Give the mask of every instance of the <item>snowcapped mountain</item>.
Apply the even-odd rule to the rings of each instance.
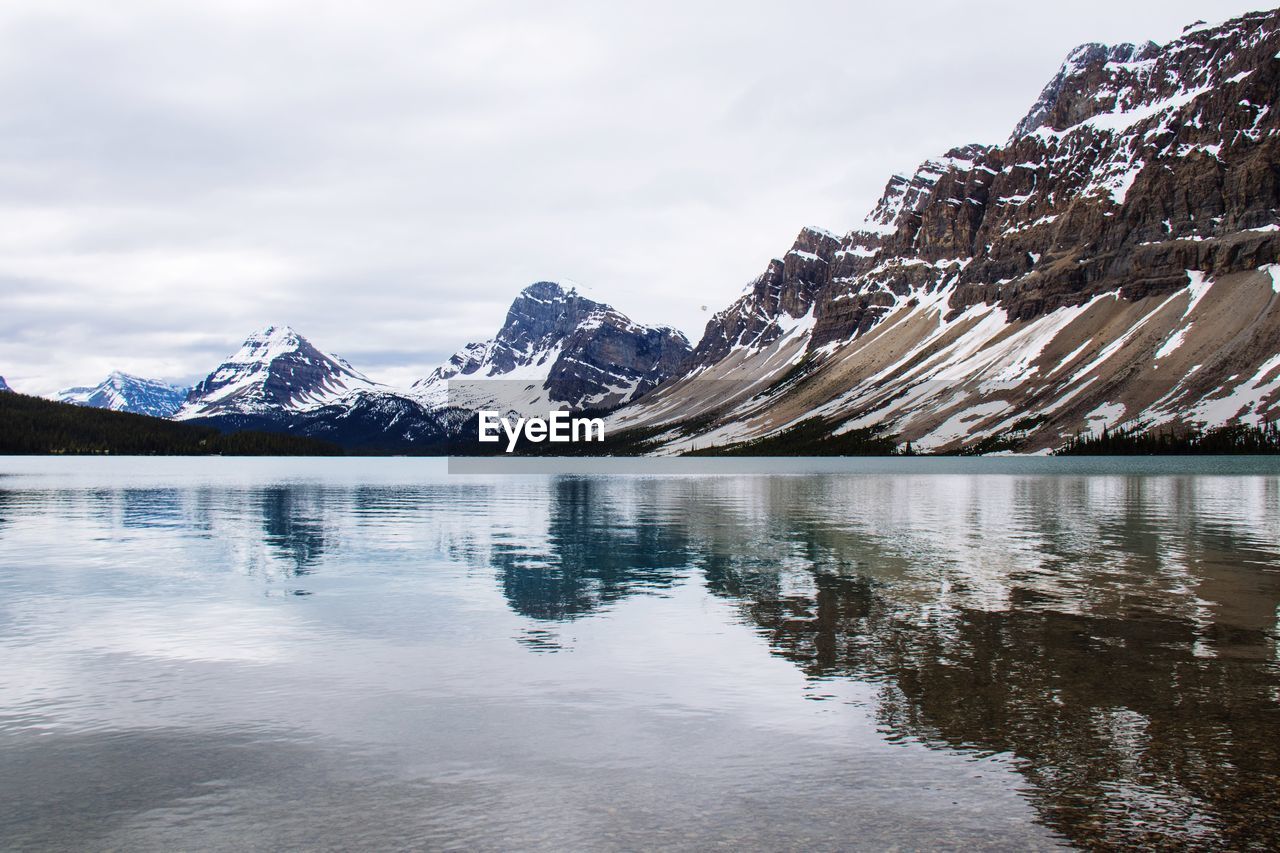
[[[114,370],[98,385],[90,387],[74,387],[61,390],[54,395],[53,399],[78,405],[135,413],[164,418],[172,416],[186,399],[189,389],[159,381],[135,376]]]
[[[804,431],[829,435],[877,426],[925,450],[1002,447],[1033,451],[1059,446],[1075,433],[1109,426],[1249,422],[1280,416],[1280,126],[1280,11],[1250,14],[1218,26],[1196,25],[1167,45],[1085,45],[1074,50],[1003,146],[965,145],[891,180],[865,222],[841,236],[810,227],[736,301],[709,322],[687,374],[614,415],[614,427],[666,428],[654,450],[668,452]]]
[[[1280,417],[1280,71],[1279,10],[1252,14],[1216,26],[1196,25],[1168,44],[1083,45],[1072,52],[1003,145],[962,145],[890,179],[866,219],[842,235],[809,226],[733,303],[713,316],[696,348],[674,329],[636,324],[618,311],[553,282],[537,282],[519,293],[493,339],[468,345],[409,390],[382,387],[284,326],[259,331],[193,390],[174,417],[320,437],[356,448],[405,451],[439,448],[481,407],[614,409],[608,434],[621,440],[631,428],[635,448],[664,453],[765,439],[828,438],[874,428],[925,451],[1047,450],[1102,427],[1250,423]]]
[[[526,287],[513,302],[501,328],[492,340],[467,345],[412,389],[413,395],[431,408],[458,406],[474,408],[496,401],[522,406],[565,404],[574,408],[607,408],[628,402],[683,370],[692,351],[686,338],[677,329],[639,325],[612,307],[594,301],[555,282],[541,281]]]
[[[341,358],[323,353],[289,327],[270,327],[249,337],[242,348],[193,389],[175,419],[198,419],[225,429],[265,429],[324,439],[352,448],[380,451],[442,451],[479,407],[541,405],[543,413],[558,403],[581,408],[611,406],[630,400],[681,371],[691,351],[688,341],[676,330],[638,325],[615,310],[548,281],[529,286],[515,299],[498,334],[490,341],[469,345],[413,388],[401,390],[374,383]]]
[[[321,351],[289,326],[269,326],[250,335],[238,350],[193,388],[174,418],[182,420],[226,416],[274,417],[313,410],[335,403],[356,391],[375,391],[383,387],[364,376],[343,359]]]

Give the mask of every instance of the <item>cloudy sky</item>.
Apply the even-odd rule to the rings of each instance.
[[[675,324],[696,341],[710,313],[727,304],[807,223],[845,231],[869,210],[890,175],[962,142],[1002,142],[1072,47],[1084,41],[1170,40],[1195,19],[1223,20],[1261,3],[1082,0],[1046,7],[1020,2],[835,2],[465,3],[218,0],[199,2],[7,0],[0,10],[0,372],[17,390],[46,394],[68,384],[96,384],[111,368],[187,382],[203,376],[256,327],[285,322],[383,382],[409,382],[468,341],[491,337],[516,291],[536,279],[567,280],[643,322]]]

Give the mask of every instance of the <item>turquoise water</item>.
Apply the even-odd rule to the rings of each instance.
[[[1274,459],[1241,459],[679,460],[482,461],[486,469],[415,459],[0,458],[0,846],[19,849],[822,849],[1280,846],[1280,637],[1280,468]]]

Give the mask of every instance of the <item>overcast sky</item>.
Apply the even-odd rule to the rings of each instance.
[[[842,232],[865,216],[890,176],[961,142],[1002,142],[1073,46],[1086,41],[1168,41],[1197,18],[1217,21],[1260,6],[1257,2],[921,2],[432,3],[217,0],[186,2],[7,0],[0,8],[0,372],[17,390],[46,394],[68,384],[94,384],[112,369],[187,382],[205,375],[255,327],[284,322],[380,381],[410,382],[464,344],[493,335],[515,293],[535,279],[566,280],[642,322],[674,324],[696,341],[710,313],[724,306],[808,223]]]

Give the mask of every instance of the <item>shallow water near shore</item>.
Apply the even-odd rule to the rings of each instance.
[[[24,849],[804,849],[1280,846],[1280,459],[1263,457],[1098,459],[488,460],[464,473],[434,459],[0,458],[0,799],[0,847]]]

